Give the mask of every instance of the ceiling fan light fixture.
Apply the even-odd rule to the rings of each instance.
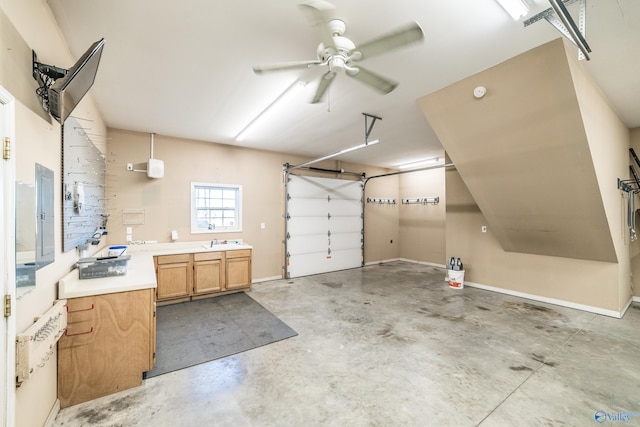
[[[496,0],[508,14],[515,20],[517,20],[522,17],[526,15],[529,11],[529,5],[526,0]]]

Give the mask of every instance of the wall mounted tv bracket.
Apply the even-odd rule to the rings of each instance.
[[[42,106],[45,111],[48,111],[48,97],[49,99],[48,91],[52,84],[58,79],[63,77],[68,73],[68,69],[66,69],[50,65],[39,62],[36,53],[32,49],[32,76],[37,82],[39,87],[36,89],[36,93],[41,100]]]

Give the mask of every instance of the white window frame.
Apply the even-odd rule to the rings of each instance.
[[[236,232],[242,232],[242,185],[235,185],[214,183],[196,182],[191,182],[191,233],[194,234],[213,233]],[[234,190],[236,193],[235,226],[217,227],[212,229],[208,228],[198,227],[198,223],[196,215],[196,187],[207,187],[211,189]]]

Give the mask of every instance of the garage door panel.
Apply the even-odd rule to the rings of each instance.
[[[360,249],[362,245],[360,233],[332,233],[331,238],[331,251],[345,249]]]
[[[331,188],[331,181],[327,181],[323,178],[303,177],[295,176],[290,176],[290,181],[288,187],[288,194],[293,198],[323,198],[326,200]],[[294,185],[290,185],[293,181]]]
[[[287,242],[287,252],[291,255],[314,253],[327,254],[327,244],[328,238],[326,234],[324,235],[306,235],[304,238],[298,237],[291,239]]]
[[[357,267],[361,267],[361,264],[353,265],[352,260],[362,258],[362,251],[359,249],[353,249],[349,250],[332,251],[330,262],[326,264],[329,265],[334,269],[330,271],[342,270]]]
[[[329,223],[328,227],[331,233],[338,232],[344,232],[357,230],[359,232],[361,229],[362,219],[358,217],[332,217]]]
[[[310,216],[327,218],[328,210],[328,204],[326,199],[293,199],[289,201],[289,216],[293,212],[296,217],[303,216]]]
[[[298,277],[322,273],[329,271],[333,271],[333,264],[330,259],[326,259],[326,254],[301,254],[295,257],[295,262],[290,263],[287,270],[290,277]]]
[[[354,215],[354,213],[360,212],[362,204],[360,200],[333,200],[328,203],[328,212],[332,215],[342,216],[349,215]]]
[[[295,236],[299,235],[302,236],[310,234],[322,234],[327,235],[328,227],[326,224],[329,221],[324,220],[324,224],[322,221],[318,221],[317,218],[307,217],[303,218],[294,218],[288,222],[288,227],[287,231],[290,236]]]
[[[334,183],[334,187],[328,190],[333,200],[334,199],[352,199],[359,200],[362,196],[362,183],[353,184],[355,183],[352,181],[344,181],[341,183]]]

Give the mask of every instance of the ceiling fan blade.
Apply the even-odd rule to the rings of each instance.
[[[395,49],[403,46],[423,40],[424,34],[419,24],[414,22],[382,36],[358,46],[349,53],[352,60],[359,60],[372,57]]]
[[[384,94],[390,93],[392,91],[397,87],[398,83],[384,77],[361,67],[357,66],[358,72],[356,73],[347,72],[346,74],[351,77],[367,85]]]
[[[315,94],[313,99],[312,99],[311,103],[316,103],[320,101],[334,79],[335,77],[335,72],[329,71],[323,75],[320,80]]]
[[[311,66],[318,65],[322,63],[320,60],[309,60],[307,61],[300,61],[277,63],[268,65],[260,66],[254,66],[253,71],[258,74],[265,72],[269,72],[287,70],[295,69],[310,68]]]
[[[320,34],[321,40],[325,47],[332,47],[337,50],[331,29],[328,24],[333,18],[333,11],[335,10],[335,6],[325,1],[319,0],[313,0],[298,5],[306,12],[309,21],[312,26],[315,27]]]

